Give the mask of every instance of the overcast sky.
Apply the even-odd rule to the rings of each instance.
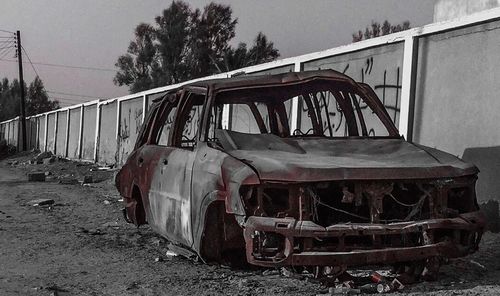
[[[134,28],[141,22],[153,23],[155,18],[172,1],[148,0],[141,1],[137,0],[2,0],[0,12],[0,30],[16,31],[20,29],[22,36],[22,44],[33,62],[99,68],[113,70],[117,57],[125,52],[133,34]],[[322,50],[350,43],[352,33],[365,27],[373,20],[381,22],[386,19],[393,23],[399,23],[409,19],[413,27],[432,23],[434,0],[267,0],[220,0],[214,2],[230,4],[233,9],[233,15],[239,19],[234,43],[243,42],[250,43],[259,31],[264,32],[280,51],[282,57],[288,57]],[[114,71],[73,69],[34,65],[45,84],[46,89],[54,92],[80,94],[92,97],[109,98],[128,94],[128,88],[115,86],[112,81],[114,76]],[[0,77],[17,78],[17,66],[14,62],[0,61]],[[58,99],[65,104],[82,102],[82,98],[62,94],[50,93],[53,97]],[[25,72],[25,80],[28,84],[34,77],[34,72],[29,64],[24,66]],[[201,8],[211,1],[201,0],[189,0],[188,3],[193,7]],[[13,54],[3,58],[13,60]],[[0,37],[9,34],[0,32]]]

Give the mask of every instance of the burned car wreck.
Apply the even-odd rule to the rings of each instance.
[[[485,224],[476,202],[475,185],[478,171],[476,167],[442,151],[408,142],[401,137],[383,105],[371,88],[332,69],[261,76],[249,76],[197,82],[183,86],[154,101],[138,137],[135,148],[116,177],[116,185],[126,204],[126,218],[138,225],[149,223],[152,228],[170,241],[191,249],[206,261],[231,261],[243,256],[250,264],[267,267],[290,266],[312,268],[321,274],[337,273],[350,266],[384,264],[408,266],[416,261],[430,269],[437,269],[439,259],[464,256],[477,250]]]

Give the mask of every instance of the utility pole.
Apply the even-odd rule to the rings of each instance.
[[[20,147],[23,152],[27,150],[26,127],[26,121],[25,116],[26,118],[25,105],[25,100],[24,83],[23,76],[22,53],[22,48],[21,43],[20,32],[18,29],[17,34],[17,53],[19,68],[19,76],[21,96],[21,100],[20,104],[21,110],[20,120],[21,126],[21,134],[22,146]]]

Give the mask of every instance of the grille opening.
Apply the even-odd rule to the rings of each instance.
[[[242,186],[240,189],[240,195],[243,199],[247,215],[253,215],[273,217],[284,217],[289,215],[292,211],[290,203],[289,189],[285,187],[267,187],[260,189],[256,187],[250,187]],[[259,202],[259,189],[261,193],[261,198]]]
[[[380,214],[380,220],[394,221],[395,222],[400,221],[421,220],[430,218],[429,198],[434,198],[433,194],[424,198],[426,192],[422,191],[423,185],[420,186],[412,183],[395,183],[393,187],[392,196],[386,195],[383,200],[383,213]],[[412,213],[413,209],[417,210]]]
[[[355,182],[348,183],[330,183],[327,185],[322,184],[321,188],[316,187],[314,190],[318,200],[316,208],[317,216],[315,222],[323,226],[329,226],[334,224],[351,222],[352,223],[370,223],[370,210],[372,201],[367,192],[355,188]],[[430,213],[429,200],[435,197],[431,185],[423,185],[412,183],[394,183],[390,192],[384,195],[382,199],[382,208],[379,218],[379,223],[385,224],[389,223],[406,221],[428,219],[430,218]],[[358,195],[353,199],[359,199],[346,202],[346,194]]]
[[[262,193],[263,209],[267,216],[276,216],[280,213],[288,212],[289,208],[289,193],[288,189],[284,188],[265,188]]]
[[[475,210],[475,207],[473,195],[474,190],[470,187],[461,187],[457,188],[451,188],[448,192],[447,207],[456,210],[461,214]]]
[[[316,195],[319,200],[317,204],[317,221],[314,221],[322,226],[329,226],[334,224],[350,222],[355,223],[366,223],[370,221],[359,217],[369,217],[370,212],[366,198],[362,197],[363,200],[361,205],[356,206],[355,202],[348,203],[342,202],[344,194],[343,191],[343,186],[338,186],[341,184],[333,183],[329,183],[327,186],[323,185],[324,188],[315,188]],[[354,184],[348,184],[347,187],[350,192],[354,192]],[[342,211],[354,214],[355,215],[350,215],[342,212]],[[331,208],[342,210],[340,211],[334,210]]]
[[[433,230],[434,241],[436,242],[440,242],[449,240],[453,240],[455,235],[454,230],[446,229],[435,229],[437,230]]]

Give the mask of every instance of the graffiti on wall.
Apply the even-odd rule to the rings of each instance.
[[[132,105],[127,108],[122,109],[122,113],[120,115],[120,120],[118,138],[117,147],[118,145],[117,154],[115,157],[119,163],[123,163],[128,156],[128,155],[132,150],[136,139],[142,124],[142,119],[143,115],[142,104],[138,107],[134,108],[134,105]]]
[[[345,74],[360,82],[365,83],[371,86],[385,107],[389,115],[397,127],[400,113],[401,89],[401,67],[396,63],[388,63],[387,58],[377,60],[377,56],[371,56],[361,59],[353,59],[344,63],[327,62],[315,66],[319,70],[332,68]],[[323,124],[325,131],[333,129],[335,136],[347,136],[347,127],[345,123],[345,117],[340,107],[331,93],[325,92],[316,94],[320,97],[319,102],[321,110],[327,114]],[[361,99],[357,96],[357,103],[362,111],[365,122],[367,123],[369,135],[380,135],[385,129],[379,124],[378,120],[373,113]],[[307,106],[301,103],[301,117],[308,116]],[[307,123],[301,123],[302,126]],[[329,106],[333,104],[336,106]]]

